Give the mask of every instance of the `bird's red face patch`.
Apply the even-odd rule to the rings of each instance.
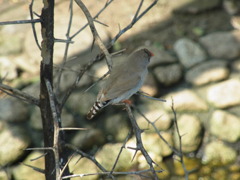
[[[155,55],[150,51],[148,49],[144,49],[144,51],[151,57]]]

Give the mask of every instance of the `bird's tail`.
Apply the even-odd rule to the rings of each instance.
[[[87,115],[87,119],[90,120],[94,117],[95,117],[95,115],[99,112],[105,107],[107,106],[109,101],[103,101],[105,102],[97,101],[96,101],[90,110]]]

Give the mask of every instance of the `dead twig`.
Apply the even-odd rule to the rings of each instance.
[[[180,158],[179,162],[180,162],[184,171],[185,179],[186,180],[188,180],[189,175],[189,171],[188,171],[184,162],[182,147],[182,137],[183,137],[180,133],[177,120],[176,112],[174,108],[174,102],[172,98],[172,102],[171,109],[174,115],[173,122],[174,120],[174,123],[177,133],[179,140],[179,150],[178,157]]]
[[[76,147],[70,144],[65,144],[66,147],[72,150],[78,154],[82,155],[81,156],[86,158],[93,162],[101,171],[106,172],[108,171],[97,161],[95,157],[88,154],[82,151]],[[110,177],[113,179],[115,178],[111,175]],[[70,177],[66,176],[62,178],[65,179],[65,177],[69,177],[68,178]]]
[[[10,96],[14,97],[18,99],[26,102],[30,104],[33,104],[39,106],[39,99],[37,99],[34,97],[28,94],[17,89],[4,84],[1,84],[0,82],[0,90],[5,93],[9,95]]]
[[[116,166],[122,152],[124,148],[127,148],[125,147],[128,140],[129,140],[133,133],[131,129],[127,136],[121,147],[121,148],[115,161],[111,171],[110,171],[109,175],[113,175],[114,170]]]
[[[133,114],[131,110],[131,109],[130,105],[126,104],[125,103],[126,110],[127,112],[132,125],[133,130],[136,137],[136,142],[137,148],[136,146],[136,151],[141,151],[141,152],[146,160],[150,168],[155,180],[159,179],[158,178],[155,170],[153,166],[153,164],[157,165],[152,159],[149,155],[147,151],[145,149],[143,145],[142,139],[141,137],[141,133],[143,132],[139,127]]]
[[[151,172],[151,169],[148,169],[139,171],[121,172],[112,172],[112,176],[113,175],[134,175],[143,176],[142,174],[146,173]],[[99,175],[101,176],[105,175],[109,175],[111,172],[99,172],[97,173],[92,173],[78,174],[66,176],[65,175],[62,179],[72,178],[81,177],[81,178],[85,176]],[[158,170],[155,172],[159,173],[163,172],[162,170]]]
[[[0,22],[0,25],[6,25],[21,24],[27,24],[32,23],[30,24],[35,23],[39,23],[42,21],[39,19],[34,19],[30,20],[22,20],[10,21]]]
[[[35,43],[36,43],[38,48],[39,48],[40,51],[41,49],[41,47],[39,43],[36,31],[35,24],[36,23],[31,23],[32,27],[33,35],[34,35]],[[34,12],[33,14],[33,8],[34,0],[32,0],[29,6],[29,9],[31,20],[33,20],[33,16]]]
[[[75,0],[75,1],[82,10],[86,17],[88,21],[93,37],[96,42],[101,50],[102,50],[106,58],[107,66],[108,64],[109,71],[111,71],[112,66],[112,62],[111,55],[109,53],[107,48],[106,48],[99,35],[94,24],[93,18],[92,17],[90,13],[84,4],[81,0]]]

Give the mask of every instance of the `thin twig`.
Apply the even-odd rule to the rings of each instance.
[[[103,8],[92,18],[94,19],[98,18],[98,17],[111,3],[115,0],[109,0],[111,1],[107,1]],[[85,25],[70,37],[70,39],[74,38],[76,36],[88,26],[88,23],[85,24]]]
[[[133,105],[132,106],[145,120],[153,127],[155,131],[158,135],[164,142],[175,154],[180,155],[180,152],[169,144],[164,138],[159,131],[155,125],[155,122],[157,121],[151,122],[140,110],[140,109]]]
[[[88,21],[93,37],[96,42],[101,50],[102,50],[106,58],[107,66],[108,64],[109,71],[111,71],[112,66],[112,62],[111,55],[109,53],[107,48],[106,48],[99,35],[94,24],[93,18],[92,17],[90,13],[84,4],[81,0],[75,0],[75,1],[82,10],[86,17]]]
[[[32,27],[32,29],[34,37],[36,43],[38,48],[39,48],[40,51],[41,49],[41,47],[39,43],[36,31],[35,24],[36,23],[31,23]],[[33,14],[33,8],[34,0],[32,0],[29,6],[29,9],[31,20],[33,20],[33,16],[34,12]]]
[[[20,164],[24,164],[22,165],[26,166],[40,173],[45,174],[45,170],[34,166],[23,163]]]
[[[74,152],[75,152],[81,155],[81,156],[86,158],[92,161],[101,171],[106,172],[108,171],[97,161],[95,157],[88,154],[82,151],[76,147],[70,144],[65,144],[66,147],[70,149],[74,150]],[[113,176],[109,176],[113,179],[115,178]],[[63,178],[64,180],[64,177]]]
[[[77,177],[81,177],[81,178],[85,176],[101,175],[99,176],[104,175],[109,175],[111,172],[99,172],[97,173],[93,173],[79,174],[71,175],[62,177],[62,179],[73,178]],[[122,172],[112,172],[112,174],[113,175],[136,175],[143,176],[140,174],[148,173],[146,172],[151,172],[151,169],[147,169],[145,170],[138,171]],[[159,173],[163,172],[163,170],[158,170],[155,172]]]
[[[46,156],[47,153],[45,153],[35,158],[29,160],[31,161],[35,161],[41,158]]]
[[[111,170],[109,175],[112,175],[117,164],[121,154],[126,145],[127,141],[129,140],[133,133],[132,130],[130,130],[127,136],[122,145],[117,157],[112,168],[112,170]]]
[[[176,129],[179,140],[179,149],[180,153],[179,151],[178,155],[180,159],[179,162],[180,162],[184,171],[185,176],[185,180],[188,180],[189,175],[189,171],[188,171],[184,162],[182,147],[182,135],[180,133],[177,120],[176,112],[174,108],[174,102],[172,98],[172,103],[171,108],[174,115],[174,118],[173,119]]]
[[[108,47],[108,48],[112,46],[120,36],[126,32],[133,27],[133,25],[139,21],[154,5],[157,5],[155,4],[159,1],[157,0],[153,1],[140,15],[136,16],[134,16],[134,17],[130,24],[129,23],[126,27],[119,31],[119,32],[111,41],[109,46]],[[142,5],[141,6],[141,2],[138,8],[139,9],[140,9]],[[138,13],[139,13],[138,9],[137,12]]]
[[[59,70],[57,77],[57,81],[56,94],[59,95],[60,93],[60,84],[63,71],[63,67],[65,66],[67,60],[69,47],[70,43],[72,40],[73,39],[69,37],[70,35],[71,27],[72,27],[73,11],[73,0],[71,0],[69,6],[70,13],[69,18],[68,28],[66,33],[66,37],[68,41],[69,42],[66,42],[64,54],[63,61],[63,62],[60,66],[62,67]]]
[[[21,24],[27,24],[32,23],[30,24],[35,23],[39,23],[42,21],[39,19],[33,19],[29,20],[22,20],[10,21],[0,22],[0,25],[6,25]]]
[[[136,138],[137,147],[136,151],[141,151],[141,152],[146,160],[150,168],[152,173],[153,173],[154,179],[157,180],[158,178],[155,170],[153,166],[153,164],[157,165],[152,159],[149,155],[147,151],[145,149],[143,145],[142,139],[141,136],[142,131],[139,127],[133,114],[132,113],[131,108],[129,104],[125,104],[126,110],[127,112],[132,125],[133,130],[135,134]]]
[[[1,84],[0,82],[0,91],[1,91],[9,95],[10,96],[17,98],[28,103],[33,104],[39,106],[39,99],[37,99],[34,97],[28,94],[17,89],[4,84]]]
[[[89,130],[89,128],[74,128],[68,127],[70,128],[60,128],[59,130],[63,131],[72,130],[77,130],[78,132],[78,130],[82,131]]]

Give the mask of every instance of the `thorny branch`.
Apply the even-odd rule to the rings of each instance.
[[[9,95],[10,96],[17,98],[28,103],[33,104],[39,106],[39,99],[36,98],[24,92],[17,89],[4,84],[1,84],[0,82],[0,90],[5,93]]]
[[[61,179],[60,174],[60,170],[61,170],[60,166],[59,155],[59,147],[58,149],[59,143],[59,125],[60,119],[59,115],[60,115],[57,111],[57,109],[55,103],[54,96],[51,84],[46,78],[45,80],[44,78],[47,89],[50,103],[50,106],[53,118],[54,123],[54,127],[53,150],[55,159],[55,163],[56,179],[59,180]]]
[[[65,144],[66,147],[81,155],[81,156],[86,158],[93,162],[101,171],[106,172],[108,171],[97,161],[95,157],[88,154],[82,151],[74,146],[70,144]],[[113,179],[115,178],[111,175],[109,176]],[[64,177],[63,178],[64,180]]]
[[[73,178],[77,177],[81,177],[81,178],[85,176],[100,175],[106,175],[106,176],[110,174],[111,173],[113,175],[137,175],[142,176],[140,175],[146,173],[151,172],[151,169],[147,169],[145,170],[138,171],[122,172],[103,172],[93,173],[77,174],[73,175],[65,176],[61,179]],[[158,173],[164,172],[161,170],[157,170],[159,171],[155,171]]]
[[[133,133],[133,132],[131,129],[127,136],[124,142],[123,143],[121,148],[115,161],[111,171],[109,175],[112,175],[117,164],[121,154],[126,145],[127,141],[129,140]]]
[[[107,48],[106,48],[99,35],[94,24],[93,19],[89,11],[81,0],[75,0],[75,1],[82,10],[86,17],[88,21],[88,23],[90,27],[93,37],[94,40],[92,41],[96,41],[99,47],[103,52],[106,58],[107,66],[108,64],[109,71],[111,71],[112,66],[112,62],[111,55],[109,53]]]
[[[188,180],[189,175],[189,171],[188,171],[184,162],[182,150],[182,135],[180,133],[178,126],[177,118],[176,113],[174,107],[174,102],[172,98],[172,103],[171,108],[174,115],[174,119],[173,119],[177,133],[179,140],[179,149],[180,153],[179,151],[178,155],[180,159],[179,162],[180,162],[184,171],[185,176],[185,180]]]
[[[137,146],[136,149],[136,151],[141,151],[141,152],[145,158],[150,168],[152,173],[153,173],[154,179],[157,180],[158,178],[155,170],[153,166],[153,164],[157,165],[152,159],[149,155],[147,151],[145,149],[143,145],[142,139],[141,137],[141,133],[143,132],[139,127],[133,114],[132,113],[130,105],[126,104],[125,103],[126,110],[127,112],[132,125],[133,130],[135,134]]]
[[[180,132],[178,126],[176,113],[174,107],[174,102],[172,98],[172,103],[171,108],[174,115],[173,121],[176,129],[179,140],[179,150],[176,149],[169,144],[164,138],[161,134],[160,132],[155,125],[155,124],[158,119],[154,121],[153,122],[148,119],[136,106],[132,105],[143,118],[153,127],[155,131],[158,135],[164,142],[175,154],[175,155],[179,157],[180,158],[175,160],[178,160],[180,162],[184,171],[185,176],[185,180],[188,180],[189,173],[190,173],[186,168],[186,166],[184,162],[182,150],[182,135],[181,137]]]
[[[27,24],[32,23],[30,24],[35,23],[39,23],[42,21],[39,19],[33,19],[29,20],[20,20],[12,21],[0,22],[0,25],[5,25],[20,24]]]
[[[33,34],[34,36],[35,42],[37,45],[39,49],[40,51],[41,49],[41,47],[38,40],[36,31],[35,27],[35,23],[31,23],[32,27]],[[29,6],[29,9],[31,20],[33,20],[33,8],[34,0],[32,0]]]

